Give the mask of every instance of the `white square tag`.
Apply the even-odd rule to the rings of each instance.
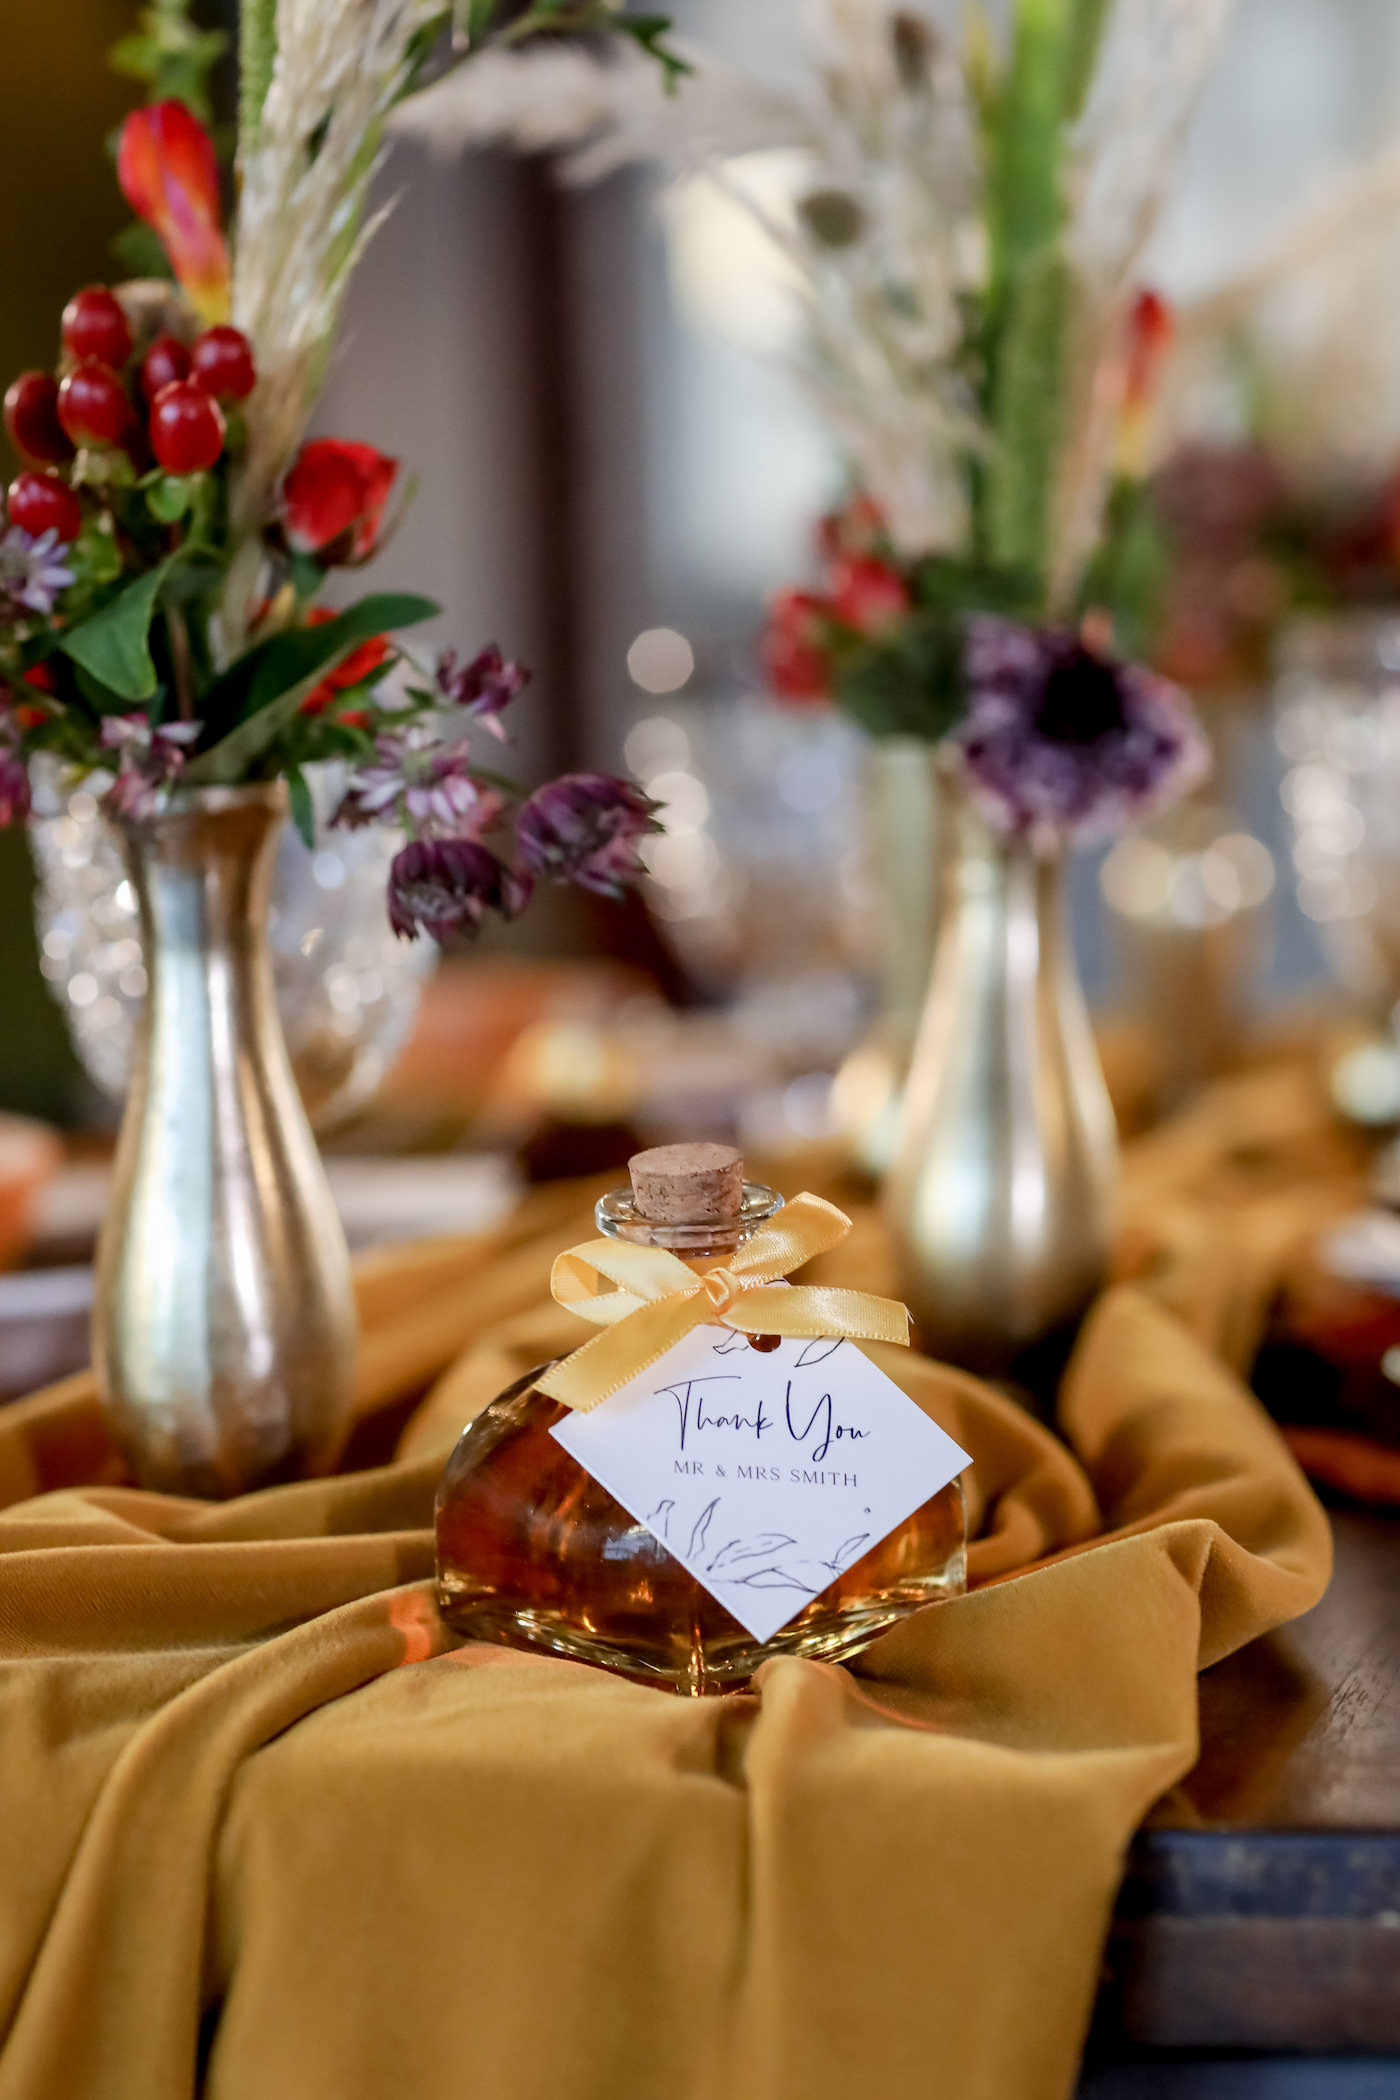
[[[551,1434],[760,1641],[765,1641],[971,1462],[968,1455],[855,1346],[845,1341],[784,1339],[775,1351],[756,1352],[742,1334],[714,1324],[697,1327],[648,1369],[589,1412],[570,1412]]]

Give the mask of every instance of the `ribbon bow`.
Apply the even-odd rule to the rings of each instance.
[[[777,1284],[776,1280],[844,1240],[852,1222],[833,1204],[804,1193],[783,1208],[775,1222],[756,1233],[726,1262],[697,1271],[669,1250],[608,1239],[587,1242],[557,1257],[550,1277],[554,1300],[606,1330],[537,1379],[537,1390],[579,1411],[589,1411],[647,1368],[699,1324],[719,1324],[743,1333],[803,1338],[830,1337],[908,1345],[909,1327],[907,1309],[896,1301],[858,1291],[822,1286]]]

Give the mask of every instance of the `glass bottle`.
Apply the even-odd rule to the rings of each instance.
[[[828,1661],[848,1657],[908,1613],[965,1588],[965,1504],[958,1480],[943,1487],[767,1640],[761,1643],[684,1566],[549,1434],[569,1410],[536,1389],[542,1365],[506,1390],[467,1427],[448,1462],[437,1502],[437,1596],[443,1619],[468,1638],[546,1652],[609,1668],[629,1678],[695,1696],[740,1690],[765,1658],[781,1653]],[[783,1199],[769,1187],[743,1181],[738,1154],[710,1146],[662,1148],[633,1161],[634,1187],[602,1197],[594,1215],[605,1236],[667,1248],[698,1269],[723,1260],[780,1208]],[[637,1168],[667,1152],[721,1152],[734,1162],[736,1203],[731,1215],[715,1216],[713,1203],[696,1202],[693,1216],[645,1216]],[[777,1343],[760,1335],[750,1345],[770,1349]]]

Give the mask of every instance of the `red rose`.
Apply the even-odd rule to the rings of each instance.
[[[831,610],[842,622],[864,634],[874,633],[898,620],[908,609],[910,601],[908,586],[899,572],[886,563],[866,558],[849,558],[834,562],[829,573],[828,587]]]
[[[768,625],[760,644],[760,660],[769,686],[777,697],[791,701],[809,702],[825,700],[830,695],[825,644],[825,622],[831,617],[831,607],[811,593],[784,589],[770,599]]]
[[[324,565],[364,560],[374,549],[385,504],[400,463],[366,444],[320,438],[305,443],[284,480],[281,499],[281,517],[287,544],[297,553],[316,555]]]

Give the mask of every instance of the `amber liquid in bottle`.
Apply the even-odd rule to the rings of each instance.
[[[935,1494],[766,1641],[761,1643],[549,1434],[569,1410],[535,1388],[543,1366],[507,1389],[463,1432],[444,1473],[437,1504],[437,1593],[442,1616],[463,1636],[575,1658],[678,1692],[698,1695],[739,1690],[763,1661],[776,1653],[831,1660],[851,1655],[906,1614],[965,1587],[965,1525],[962,1489],[956,1480]],[[618,1191],[598,1204],[598,1227],[614,1236],[663,1244],[699,1265],[722,1260],[781,1204],[771,1190],[745,1183],[737,1217],[653,1225],[639,1215],[631,1192]],[[664,1148],[711,1153],[723,1148]]]

